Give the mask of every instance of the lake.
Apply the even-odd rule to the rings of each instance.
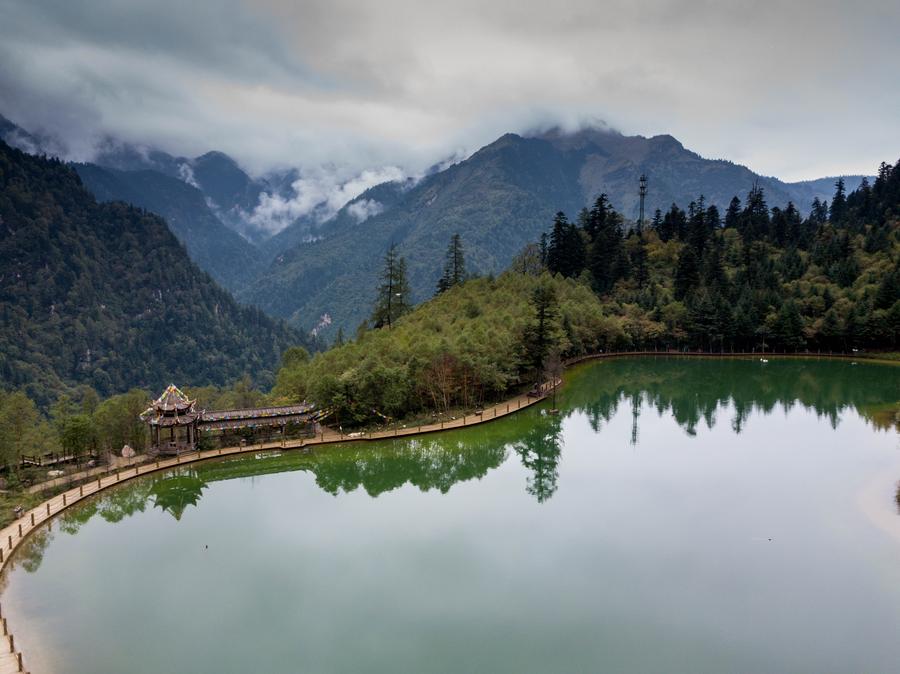
[[[554,417],[549,402],[479,427],[403,440],[349,444],[309,452],[270,452],[197,464],[123,485],[67,512],[28,542],[3,580],[2,607],[33,674],[388,672],[897,672],[900,664],[900,518],[894,492],[900,476],[900,440],[895,417],[900,396],[900,368],[844,361],[633,358],[584,364],[569,373]]]

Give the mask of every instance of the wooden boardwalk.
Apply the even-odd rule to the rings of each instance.
[[[99,475],[96,479],[57,495],[26,512],[17,520],[0,531],[0,574],[4,571],[15,551],[30,534],[67,508],[106,489],[141,476],[182,465],[219,457],[275,449],[290,449],[350,442],[370,441],[413,436],[472,426],[501,418],[543,401],[553,388],[545,383],[539,396],[524,394],[485,409],[479,413],[431,424],[360,434],[344,434],[330,430],[308,439],[273,442],[194,452],[162,460],[140,463]],[[787,354],[629,351],[593,354],[567,360],[567,367],[586,360],[635,356],[679,357],[688,356],[717,357],[776,357],[780,355],[807,357],[857,357],[850,354]],[[0,674],[28,671],[27,662],[12,635],[5,616],[1,616],[0,623],[4,634],[0,644]]]
[[[472,426],[507,416],[542,401],[552,389],[546,385],[539,396],[520,395],[508,401],[486,408],[478,414],[469,414],[459,418],[425,425],[359,434],[346,434],[328,430],[312,438],[264,443],[194,452],[162,460],[134,464],[129,467],[98,475],[96,479],[57,495],[26,512],[16,521],[0,531],[0,574],[5,570],[17,548],[30,534],[64,510],[102,491],[141,476],[183,465],[224,456],[278,449],[293,449],[351,442],[364,442],[419,435]],[[27,662],[11,634],[4,634],[4,641],[0,641],[0,674],[28,671]],[[4,617],[0,623],[5,631],[10,630]]]

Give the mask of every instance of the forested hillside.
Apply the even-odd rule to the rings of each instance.
[[[793,204],[769,208],[763,188],[753,188],[745,203],[735,196],[724,213],[700,197],[683,210],[676,205],[654,214],[649,224],[625,231],[622,217],[603,194],[572,221],[559,211],[549,232],[524,248],[503,276],[464,281],[464,240],[453,236],[435,298],[410,310],[405,262],[393,246],[386,257],[371,321],[378,329],[361,331],[356,340],[309,359],[292,351],[279,372],[275,394],[288,399],[311,399],[348,424],[427,411],[445,412],[454,407],[471,408],[528,382],[546,378],[560,358],[599,350],[636,348],[721,351],[774,351],[894,349],[900,344],[900,162],[895,168],[883,163],[872,186],[866,181],[849,196],[839,179],[830,206],[817,200],[810,215],[804,219]]]
[[[180,179],[152,170],[125,171],[101,167],[94,164],[73,164],[83,183],[98,201],[120,201],[132,204],[162,216],[178,239],[184,244],[192,260],[228,290],[235,291],[251,281],[264,267],[263,255],[260,250],[223,224],[210,209],[201,191]]]
[[[287,353],[273,395],[292,400],[308,399],[334,412],[340,423],[351,424],[390,416],[396,418],[417,410],[447,411],[455,407],[472,407],[495,399],[528,380],[534,365],[532,355],[539,350],[546,356],[550,339],[556,352],[582,353],[615,339],[616,325],[602,315],[599,301],[588,287],[572,279],[510,272],[496,279],[478,278],[452,288],[400,318],[391,327],[363,331],[354,341],[316,355],[310,360],[298,352]],[[538,331],[533,301],[536,296],[552,298],[551,321]]]
[[[98,203],[83,187],[75,171],[57,160],[33,157],[0,143],[0,380],[7,388],[20,388],[43,404],[75,384],[86,383],[105,395],[138,386],[156,390],[171,381],[196,384],[231,382],[247,372],[263,386],[269,381],[283,350],[303,338],[284,324],[266,317],[260,310],[242,307],[192,263],[161,217],[122,203]]]
[[[533,250],[553,273],[580,279],[602,297],[604,312],[621,320],[622,343],[640,346],[657,345],[729,350],[895,348],[900,325],[900,163],[894,167],[883,163],[872,186],[866,181],[848,196],[842,180],[837,181],[831,205],[816,200],[808,217],[804,218],[792,202],[769,208],[763,188],[754,188],[744,203],[735,196],[724,213],[700,197],[684,210],[673,204],[665,214],[657,210],[646,228],[624,232],[621,217],[602,195],[572,223],[561,213],[557,214],[552,229]]]
[[[587,130],[572,134],[553,132],[530,138],[508,133],[468,158],[402,189],[370,190],[346,206],[333,221],[322,227],[320,241],[298,244],[288,230],[278,239],[296,245],[277,256],[270,268],[238,296],[296,324],[310,328],[327,312],[336,326],[352,329],[366,316],[374,295],[375,275],[371,262],[394,244],[407,261],[413,301],[426,300],[438,278],[443,247],[452,234],[459,233],[468,245],[470,270],[479,273],[500,273],[526,243],[537,238],[559,209],[574,214],[604,192],[628,219],[637,218],[637,181],[642,172],[651,176],[648,209],[666,208],[674,201],[684,205],[701,194],[724,211],[734,194],[744,199],[754,184],[763,188],[773,204],[783,204],[790,200],[806,213],[816,196],[825,197],[818,182],[791,184],[755,174],[748,168],[727,161],[706,159],[686,149],[670,135],[646,138],[599,130]],[[862,177],[848,178],[848,185],[854,188]]]

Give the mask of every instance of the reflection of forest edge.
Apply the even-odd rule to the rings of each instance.
[[[548,415],[543,405],[491,424],[434,435],[373,443],[354,443],[306,451],[264,452],[254,455],[212,460],[140,479],[106,491],[57,517],[58,529],[73,534],[95,515],[112,524],[150,507],[159,508],[179,520],[189,506],[195,506],[210,482],[300,470],[311,472],[321,490],[334,495],[362,488],[373,498],[409,483],[423,491],[436,490],[445,493],[457,483],[482,477],[502,464],[512,451],[529,473],[525,490],[540,503],[550,498],[558,488],[558,464],[562,449],[561,420],[575,414],[584,414],[595,433],[616,414],[622,404],[629,404],[633,417],[632,442],[637,442],[641,412],[652,410],[661,415],[670,414],[689,435],[694,435],[701,421],[712,428],[722,410],[731,410],[731,429],[739,434],[755,411],[766,415],[778,408],[788,410],[798,404],[838,426],[842,413],[851,408],[879,429],[900,428],[897,415],[900,396],[900,378],[883,375],[892,368],[839,362],[780,361],[764,364],[747,360],[691,361],[665,358],[612,360],[573,369],[559,401],[561,416]],[[36,570],[55,532],[46,526],[28,537],[10,569],[20,564],[28,572]]]

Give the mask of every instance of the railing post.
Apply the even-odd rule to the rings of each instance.
[[[50,505],[49,500],[46,505],[46,510],[48,517],[50,514]]]
[[[11,551],[13,546],[12,541],[12,537],[10,534],[8,537],[8,546]]]
[[[20,539],[22,536],[22,525],[20,524],[18,524],[18,532]]]
[[[66,505],[66,495],[64,492],[62,495],[62,501],[64,508]]]
[[[79,488],[79,496],[82,497],[83,497],[83,485],[80,485]]]
[[[32,513],[30,513],[31,526],[33,527],[35,524],[35,515],[33,511]]]

